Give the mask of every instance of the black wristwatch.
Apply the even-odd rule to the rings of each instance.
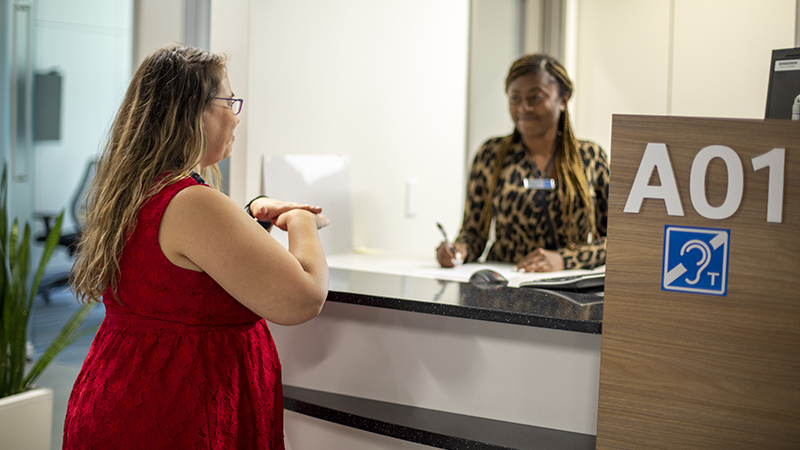
[[[259,224],[263,228],[267,231],[271,231],[273,224],[270,220],[262,221],[256,219]],[[256,200],[262,198],[269,198],[266,196],[261,195],[253,199],[245,206],[245,210],[249,215],[255,219],[252,213],[250,209],[250,205]]]

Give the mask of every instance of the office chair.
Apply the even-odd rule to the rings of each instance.
[[[81,234],[81,230],[85,223],[86,205],[86,198],[96,173],[97,160],[92,160],[88,164],[72,200],[70,213],[75,225],[74,232],[64,234],[63,229],[57,245],[65,247],[70,257],[74,257]],[[40,282],[37,293],[43,296],[46,303],[50,302],[49,292],[54,288],[69,286],[69,271],[46,275]],[[45,242],[58,215],[57,214],[36,212],[34,216],[43,220],[45,232],[35,238],[39,242]]]

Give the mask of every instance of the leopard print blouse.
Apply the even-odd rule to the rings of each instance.
[[[492,200],[496,239],[489,250],[486,260],[493,261],[516,263],[529,253],[539,247],[550,250],[557,250],[562,256],[565,269],[589,269],[605,264],[608,208],[609,172],[607,156],[600,146],[590,141],[579,141],[578,145],[584,164],[587,181],[595,203],[596,224],[599,236],[595,236],[593,242],[568,245],[566,236],[562,231],[562,214],[558,191],[561,187],[558,182],[555,190],[528,190],[523,185],[523,178],[541,178],[542,174],[533,163],[526,146],[521,141],[519,134],[515,133],[512,143],[507,151]],[[477,260],[483,253],[489,236],[479,225],[482,208],[488,198],[488,187],[502,138],[493,138],[484,143],[474,160],[469,179],[463,223],[456,241],[468,247],[468,262]],[[579,196],[573,214],[585,215],[585,207]],[[584,221],[579,218],[579,225],[585,229]]]

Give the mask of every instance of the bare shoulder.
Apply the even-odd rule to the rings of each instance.
[[[183,233],[199,233],[208,237],[218,237],[209,234],[209,232],[222,232],[243,224],[252,225],[252,220],[246,212],[231,199],[227,195],[206,186],[197,185],[188,187],[177,193],[167,207],[162,220],[162,227],[176,227],[176,231]]]
[[[247,232],[249,223],[247,214],[226,195],[206,186],[196,185],[183,189],[175,195],[166,208],[159,229],[159,242],[163,252],[170,261],[180,267],[200,271],[199,261],[192,261],[188,254],[188,249],[200,245],[201,249],[213,247],[216,243],[224,242],[234,232]]]

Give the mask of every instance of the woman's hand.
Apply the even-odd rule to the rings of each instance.
[[[250,205],[250,211],[253,217],[260,221],[265,221],[269,220],[274,222],[282,214],[292,210],[305,210],[318,215],[323,210],[319,206],[290,202],[286,202],[265,197],[254,200]],[[317,227],[322,229],[322,226]]]
[[[546,250],[542,248],[537,248],[522,259],[515,266],[518,271],[529,272],[547,272],[563,270],[564,268],[564,264],[562,256],[556,251]]]
[[[467,259],[468,249],[463,243],[455,242],[452,244],[456,252],[455,256],[443,240],[440,244],[436,251],[437,255],[437,260],[442,268],[452,268],[457,264],[461,264]]]
[[[302,216],[306,217],[309,219],[314,220],[315,225],[318,230],[330,224],[330,221],[323,215],[315,213],[305,208],[294,208],[296,209],[291,209],[281,214],[274,219],[273,220],[273,224],[280,229],[287,232],[287,227],[288,221],[296,219]]]

